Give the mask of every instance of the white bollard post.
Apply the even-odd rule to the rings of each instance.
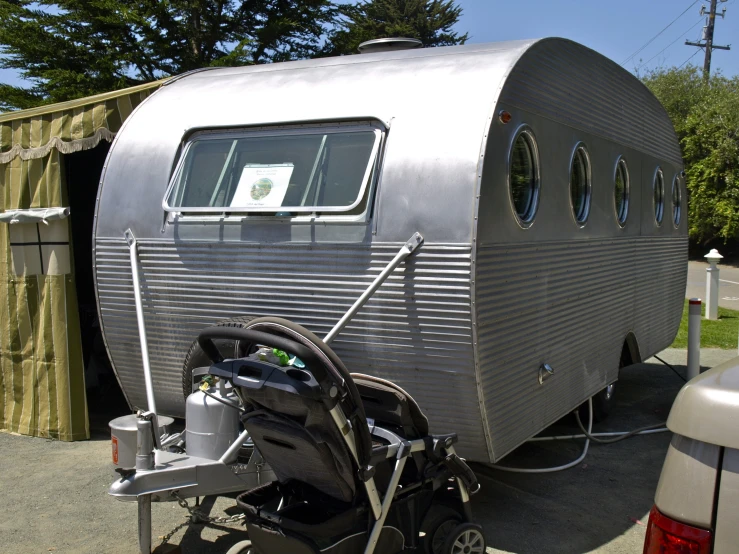
[[[706,306],[705,317],[709,320],[718,320],[719,282],[719,269],[717,265],[723,257],[716,249],[712,249],[705,257],[710,265],[707,269],[706,286]]]
[[[700,299],[692,298],[689,302],[688,335],[687,368],[687,379],[689,380],[697,376],[700,372],[700,351],[701,301]]]

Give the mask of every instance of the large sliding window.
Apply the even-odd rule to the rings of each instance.
[[[378,154],[383,130],[369,123],[348,126],[287,128],[260,130],[208,131],[195,133],[184,147],[182,159],[175,173],[165,198],[164,207],[167,211],[195,213],[250,212],[285,214],[299,213],[352,212],[365,201]]]

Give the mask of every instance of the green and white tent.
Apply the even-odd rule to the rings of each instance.
[[[89,431],[80,320],[78,305],[71,225],[76,211],[69,208],[69,190],[75,186],[75,174],[65,170],[65,159],[75,153],[95,148],[103,141],[110,142],[137,105],[163,83],[157,82],[72,101],[0,115],[0,430],[69,441],[89,438]]]

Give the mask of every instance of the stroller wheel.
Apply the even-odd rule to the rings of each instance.
[[[457,526],[447,537],[443,552],[445,554],[484,554],[486,549],[485,541],[481,526],[471,523],[464,523]]]
[[[245,540],[239,542],[235,544],[228,550],[226,554],[256,554],[256,552],[252,547],[252,542],[249,540]]]
[[[462,519],[460,515],[456,510],[444,505],[436,504],[430,508],[425,518],[421,527],[421,531],[425,533],[421,540],[422,550],[425,554],[445,554],[444,548],[447,537],[460,523]]]

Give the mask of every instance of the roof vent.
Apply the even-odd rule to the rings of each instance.
[[[420,48],[423,44],[420,40],[412,38],[398,37],[383,38],[375,39],[363,42],[358,47],[360,54],[377,53]]]

